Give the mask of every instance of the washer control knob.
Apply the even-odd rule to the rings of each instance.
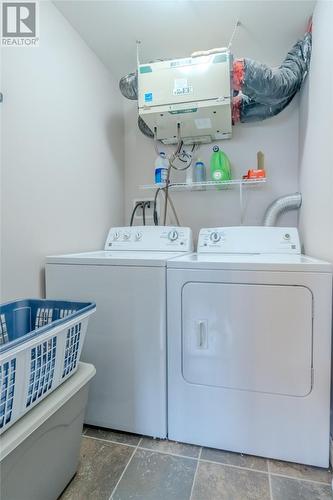
[[[129,232],[125,232],[123,235],[123,239],[124,241],[128,241],[130,238],[131,234]]]
[[[176,241],[178,239],[179,235],[177,231],[175,230],[171,230],[168,234],[168,239],[171,241]]]
[[[135,235],[135,239],[136,241],[140,241],[141,240],[143,235],[142,232],[137,232]]]
[[[120,232],[119,231],[115,231],[117,232],[113,233],[113,241],[117,241],[118,240],[120,236]]]
[[[210,240],[214,243],[216,243],[220,241],[221,237],[219,233],[217,232],[212,232],[210,235]]]

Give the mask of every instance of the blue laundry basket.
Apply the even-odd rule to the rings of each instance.
[[[75,372],[77,368],[88,324],[89,316],[96,310],[95,303],[89,303],[49,300],[36,300],[30,299],[11,302],[0,306],[0,434],[3,432]]]

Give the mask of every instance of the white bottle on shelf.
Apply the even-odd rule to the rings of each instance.
[[[155,184],[160,185],[165,185],[169,165],[169,161],[166,156],[164,152],[160,152],[159,156],[156,158],[155,163],[154,176],[154,180]]]

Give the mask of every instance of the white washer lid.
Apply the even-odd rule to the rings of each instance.
[[[185,252],[142,251],[117,251],[100,251],[52,256],[48,256],[45,261],[49,264],[99,265],[120,266],[134,266],[157,267],[166,267],[166,263],[168,260],[185,254]]]
[[[80,362],[77,371],[67,380],[56,389],[42,401],[33,408],[0,436],[0,462],[17,447],[59,409],[85,385],[92,379],[96,372],[95,367],[90,364]]]
[[[289,254],[199,254],[193,253],[168,261],[167,268],[190,269],[225,270],[251,270],[309,272],[319,272],[332,273],[333,269],[333,264],[312,258],[305,255]]]

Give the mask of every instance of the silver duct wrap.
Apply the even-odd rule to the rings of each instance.
[[[278,218],[281,214],[287,211],[291,210],[295,210],[300,208],[302,202],[302,198],[301,193],[296,193],[285,196],[280,197],[271,204],[266,211],[264,218],[263,225],[266,226],[275,226]]]

